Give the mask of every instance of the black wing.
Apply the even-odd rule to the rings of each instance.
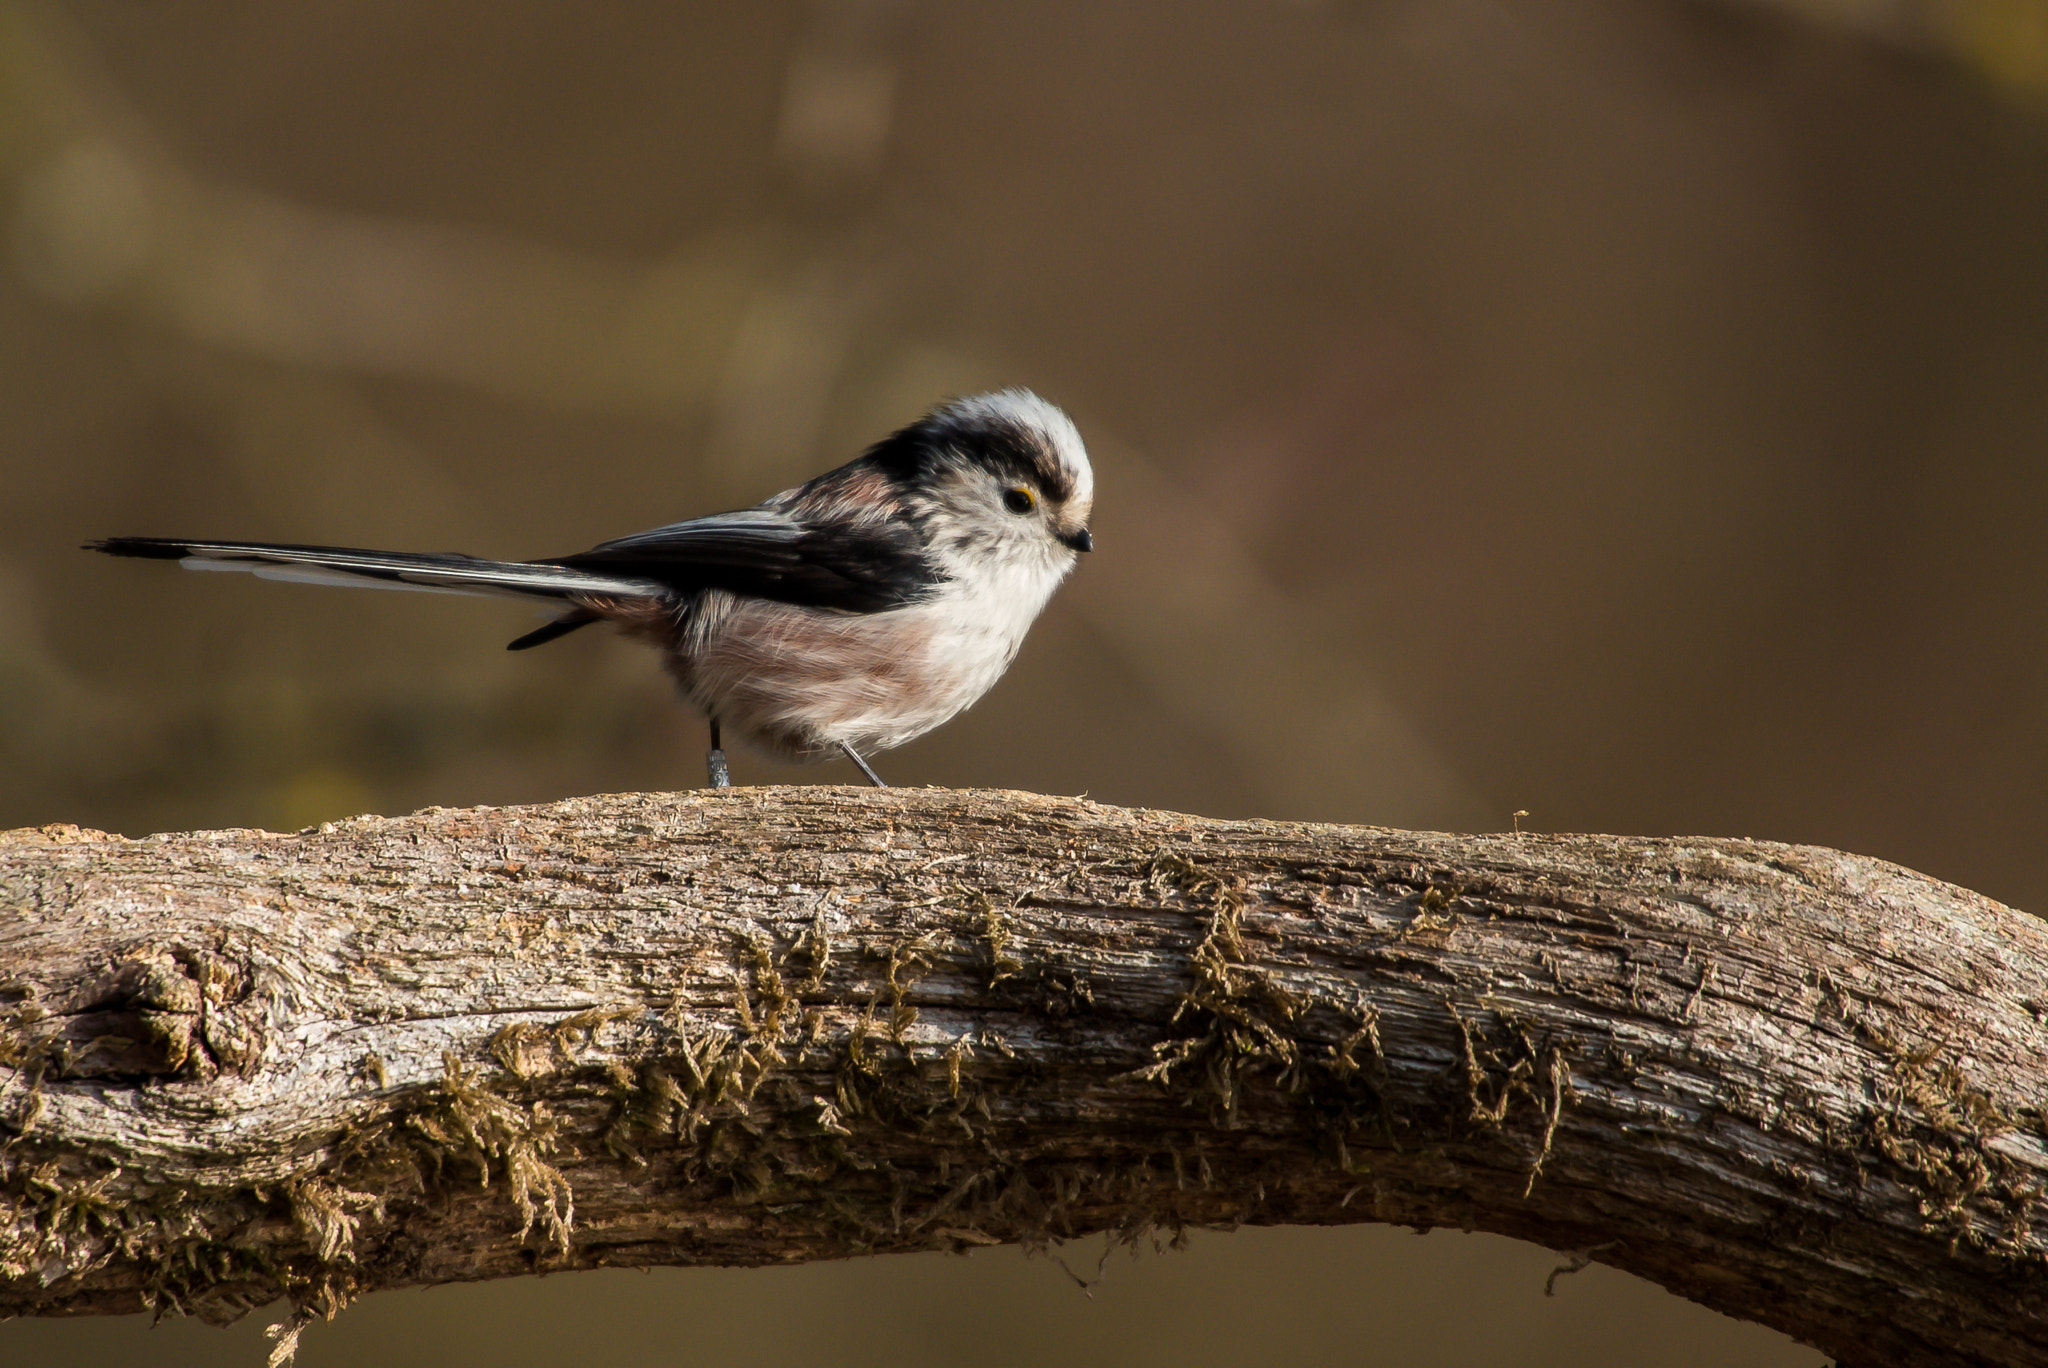
[[[583,553],[552,560],[548,564],[656,582],[680,591],[715,588],[796,605],[869,613],[901,607],[927,597],[944,576],[925,554],[915,528],[892,520],[808,522],[777,508],[766,506],[686,521],[607,542]]]

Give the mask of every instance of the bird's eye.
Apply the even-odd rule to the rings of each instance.
[[[1011,487],[1005,491],[1003,498],[1005,506],[1011,513],[1021,515],[1031,512],[1036,504],[1032,491],[1024,487]]]

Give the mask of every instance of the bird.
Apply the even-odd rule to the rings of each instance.
[[[657,648],[681,693],[709,721],[708,775],[714,788],[731,784],[723,738],[729,733],[764,753],[804,762],[844,754],[876,787],[887,787],[866,758],[935,729],[977,701],[1004,673],[1036,618],[1084,552],[1092,551],[1093,472],[1081,435],[1065,411],[1028,390],[1011,388],[943,402],[847,463],[747,508],[664,525],[557,558],[511,563],[452,553],[413,553],[305,545],[123,536],[87,542],[83,548],[115,556],[177,560],[190,569],[247,571],[264,578],[305,583],[400,588],[557,601],[560,615],[507,645],[522,651],[604,621]]]

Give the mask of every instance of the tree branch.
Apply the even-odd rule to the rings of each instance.
[[[1161,1240],[1197,1225],[1376,1221],[1497,1231],[1608,1263],[1861,1364],[2048,1364],[2042,1193],[2048,937],[2033,919],[1892,865],[1828,851],[1732,840],[1432,834],[1203,819],[1010,793],[800,788],[617,797],[340,822],[292,836],[237,830],[128,840],[62,827],[0,835],[0,1315],[175,1309],[222,1320],[284,1294],[310,1315],[379,1289],[596,1265],[750,1264],[1084,1235]]]

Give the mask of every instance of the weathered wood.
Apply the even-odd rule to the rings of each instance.
[[[1379,1221],[1500,1231],[1608,1263],[1861,1364],[2048,1364],[2042,1195],[2048,937],[2033,919],[1902,868],[1829,851],[1733,840],[1435,834],[1204,819],[1011,793],[800,788],[628,796],[340,822],[295,835],[226,831],[125,840],[61,827],[0,835],[0,1313],[117,1312],[153,1305],[221,1319],[282,1294],[315,1312],[369,1290],[573,1266],[768,1262],[1079,1235],[1167,1239],[1191,1224]]]

